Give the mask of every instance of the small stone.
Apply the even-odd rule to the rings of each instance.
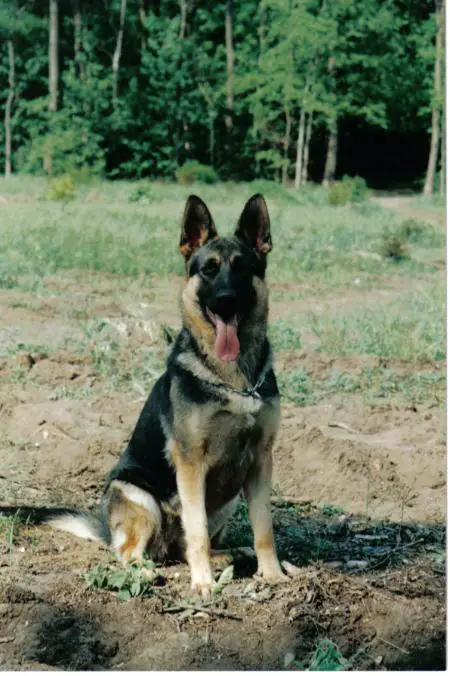
[[[298,567],[294,565],[287,561],[282,561],[281,564],[284,569],[289,576],[291,577],[295,577],[299,576],[302,572],[302,570]]]
[[[286,653],[283,660],[283,664],[284,668],[286,668],[290,666],[295,660],[295,655],[293,652],[290,652]]]
[[[370,565],[368,561],[358,560],[348,560],[346,564],[346,568],[349,569],[357,569],[361,570],[366,568]]]
[[[16,353],[16,361],[19,366],[26,370],[30,370],[33,366],[35,362],[34,358],[29,354],[22,353],[18,353],[17,355]]]
[[[193,615],[193,618],[200,619],[209,619],[209,617],[210,617],[208,613],[203,611],[199,611]]]
[[[253,593],[249,595],[252,600],[259,602],[264,602],[272,599],[273,597],[273,592],[272,590],[267,588],[268,589],[264,589],[259,592]]]

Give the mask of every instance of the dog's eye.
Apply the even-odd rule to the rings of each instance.
[[[214,259],[210,259],[205,262],[205,263],[202,268],[202,272],[206,275],[208,276],[212,276],[216,274],[218,270],[219,266],[218,260]]]

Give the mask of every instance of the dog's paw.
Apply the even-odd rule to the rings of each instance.
[[[282,569],[278,567],[274,567],[267,570],[258,570],[256,576],[261,578],[270,584],[278,584],[289,581],[289,577],[283,573]]]
[[[194,595],[200,596],[204,599],[209,600],[212,595],[212,580],[210,581],[192,581],[191,585],[191,589]]]

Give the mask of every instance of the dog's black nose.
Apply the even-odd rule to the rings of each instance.
[[[232,289],[223,289],[218,291],[217,290],[216,297],[217,300],[221,300],[236,299],[237,295],[236,291]]]
[[[217,292],[215,296],[215,301],[213,310],[217,314],[226,322],[233,318],[236,314],[237,308],[237,293],[231,289],[224,289]]]

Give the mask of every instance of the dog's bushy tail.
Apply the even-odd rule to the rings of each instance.
[[[19,521],[34,525],[47,525],[55,529],[68,532],[80,538],[103,542],[108,545],[110,541],[110,535],[108,527],[104,520],[96,515],[68,508],[34,507],[24,506],[6,507],[0,506],[0,515],[9,516],[16,516]]]
[[[44,523],[55,529],[68,532],[80,538],[109,543],[109,533],[102,519],[91,514],[72,510],[66,510],[58,514],[51,514],[47,516],[43,522]]]

